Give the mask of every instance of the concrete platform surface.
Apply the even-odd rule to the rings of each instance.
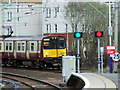
[[[118,84],[117,84],[112,80],[106,77],[108,76],[107,73],[105,78],[105,75],[96,73],[73,73],[71,74],[77,77],[79,77],[79,79],[83,80],[85,82],[85,86],[83,87],[84,89],[89,88],[101,88],[106,89],[104,88],[108,89],[112,88],[112,90],[116,90]],[[117,79],[117,76],[116,77]]]

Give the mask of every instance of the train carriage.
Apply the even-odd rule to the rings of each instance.
[[[53,67],[57,66],[57,67],[61,66],[61,62],[62,56],[66,56],[66,47],[65,42],[66,42],[64,37],[62,36],[33,36],[29,37],[14,37],[0,38],[0,52],[2,55],[2,61],[4,65],[9,64],[11,64],[13,66],[23,66],[40,67]]]

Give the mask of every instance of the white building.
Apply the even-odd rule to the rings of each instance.
[[[53,33],[66,33],[68,30],[68,32],[72,32],[71,26],[70,25],[68,21],[64,18],[65,12],[65,8],[63,7],[69,3],[67,1],[65,2],[60,1],[60,3],[58,0],[56,1],[57,0],[51,1],[52,0],[47,0],[47,2],[43,2],[42,6],[46,8],[42,8],[44,9],[43,17],[43,21],[42,19],[43,23],[41,24],[43,24],[42,28],[43,27],[42,31],[43,29],[43,33],[50,33],[48,34]]]
[[[41,35],[42,33],[42,7],[41,9],[42,5],[42,4],[41,0],[19,0],[17,1],[19,2],[14,2],[18,0],[16,0],[2,0],[0,4],[1,4],[0,11],[0,35],[6,35],[10,34],[11,31],[13,31],[12,37],[13,36],[29,36],[33,35],[31,36]]]

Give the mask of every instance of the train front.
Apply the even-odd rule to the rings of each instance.
[[[45,64],[46,62],[47,67],[52,67],[50,66],[55,67],[59,67],[57,68],[61,67],[62,60],[62,56],[66,56],[66,46],[65,42],[66,42],[65,38],[61,36],[49,36],[51,37],[47,37],[43,39],[43,57]]]

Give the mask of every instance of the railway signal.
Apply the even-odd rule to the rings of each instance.
[[[79,46],[80,42],[79,44],[79,38],[82,38],[82,32],[74,32],[74,38],[77,38],[77,53],[78,65],[78,73],[80,73],[80,69],[79,71],[80,65],[80,55],[78,54],[80,54],[79,50]]]
[[[82,32],[74,32],[74,38],[82,38]]]
[[[103,31],[96,31],[95,33],[95,37],[103,37]]]
[[[103,37],[103,31],[96,31],[95,33],[95,37],[98,37],[98,73],[100,73],[100,37]]]

